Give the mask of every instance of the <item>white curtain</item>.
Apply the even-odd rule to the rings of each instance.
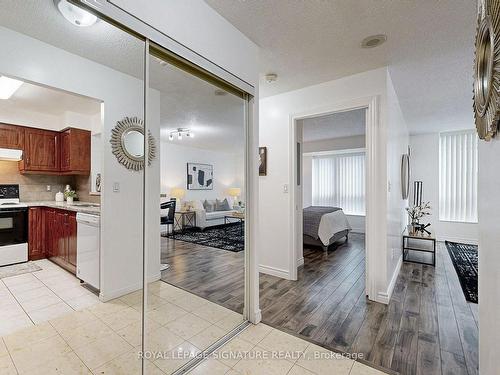
[[[359,215],[365,215],[365,152],[356,152],[352,153],[336,154],[324,156],[314,156],[312,166],[312,204],[316,206],[333,206],[342,208],[346,214]]]
[[[439,174],[439,218],[443,221],[468,222],[477,222],[477,197],[478,175],[478,139],[475,130],[444,133],[440,133]]]

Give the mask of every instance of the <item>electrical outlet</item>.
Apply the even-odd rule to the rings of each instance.
[[[50,192],[51,190],[51,185],[47,185],[46,187],[46,191]]]
[[[113,185],[113,192],[119,192],[120,190],[120,186],[119,182],[114,182]]]

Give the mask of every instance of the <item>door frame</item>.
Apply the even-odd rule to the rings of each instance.
[[[377,187],[376,178],[380,165],[383,161],[379,151],[378,135],[380,128],[380,96],[375,96],[368,97],[339,102],[291,115],[289,125],[289,177],[289,184],[290,188],[289,205],[291,216],[290,224],[291,242],[289,260],[290,280],[297,280],[297,269],[301,265],[299,260],[303,256],[299,254],[303,249],[303,242],[298,240],[299,234],[302,234],[302,226],[297,223],[299,215],[298,210],[303,208],[296,205],[303,200],[298,198],[297,177],[297,166],[301,161],[297,160],[297,142],[299,138],[297,134],[297,121],[305,119],[358,109],[366,109],[366,130],[365,134],[366,162],[366,177],[365,181],[366,200],[365,204],[366,210],[365,217],[366,281],[365,286],[366,294],[370,300],[376,300],[376,272],[375,268],[376,246],[380,235],[377,226],[377,212],[378,208],[377,197]]]

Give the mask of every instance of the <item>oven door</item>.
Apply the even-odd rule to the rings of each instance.
[[[0,209],[0,246],[14,245],[17,244],[26,243],[28,235],[27,208],[17,208],[13,209]]]

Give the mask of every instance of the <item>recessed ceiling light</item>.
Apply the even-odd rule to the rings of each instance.
[[[94,15],[89,12],[74,5],[70,3],[66,0],[54,0],[54,3],[59,11],[64,17],[67,20],[74,25],[81,27],[86,27],[91,26],[97,22],[98,18]]]
[[[1,76],[0,79],[0,99],[9,99],[20,87],[23,83],[23,81],[21,81],[3,76]]]
[[[265,77],[266,82],[270,84],[276,82],[278,77],[278,75],[274,73],[268,73],[270,74],[266,74]]]
[[[387,41],[387,36],[383,34],[377,34],[379,35],[375,35],[369,36],[362,40],[361,45],[362,48],[374,48],[379,46]]]

